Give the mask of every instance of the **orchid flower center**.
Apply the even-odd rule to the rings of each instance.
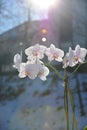
[[[32,74],[28,71],[23,71],[24,75],[28,76]]]
[[[53,57],[54,59],[58,58],[58,54],[54,53],[56,54],[53,54]]]
[[[40,71],[38,72],[38,76],[40,76],[44,74],[42,73],[44,72]]]
[[[64,61],[67,63],[70,61],[67,59]]]
[[[36,51],[34,51],[32,52],[33,56],[38,56],[38,52]]]
[[[79,58],[76,56],[75,55],[73,59],[75,60],[73,61],[78,61]]]

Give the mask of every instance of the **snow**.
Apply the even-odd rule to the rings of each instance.
[[[27,78],[23,79],[19,79],[17,75],[11,76],[13,75],[10,75],[6,76],[1,76],[0,79],[0,95],[1,95],[3,92],[4,98],[0,96],[1,100],[0,98],[0,130],[65,130],[66,124],[66,122],[64,110],[64,95],[63,97],[64,89],[64,84],[61,80],[56,78],[56,76],[50,75],[48,76],[47,81],[44,82],[39,79],[31,80]],[[78,122],[79,130],[82,130],[87,123],[87,74],[77,74],[80,86],[80,93],[82,100],[83,108],[80,108],[79,96],[78,95],[76,88],[76,81],[75,77],[72,77],[72,79],[70,79],[70,84],[73,94],[75,102],[75,109],[76,117]],[[83,109],[84,113],[82,116],[81,112]],[[70,119],[72,114],[70,109]],[[14,92],[18,94],[15,95]]]

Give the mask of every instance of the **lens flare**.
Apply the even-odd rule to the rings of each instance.
[[[43,42],[46,42],[47,40],[44,36],[42,39]]]
[[[54,4],[56,0],[32,0],[32,4],[33,4],[39,7],[40,8],[44,9],[48,9],[50,6],[54,5]]]

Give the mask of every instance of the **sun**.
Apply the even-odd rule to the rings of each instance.
[[[36,7],[37,6],[42,9],[48,9],[50,6],[54,5],[56,0],[32,0],[32,5],[33,3]]]

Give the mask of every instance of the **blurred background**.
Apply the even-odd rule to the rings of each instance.
[[[61,108],[57,110],[63,109],[63,96],[63,91],[60,87],[60,85],[63,89],[63,83],[53,72],[48,76],[48,80],[45,83],[37,79],[33,81],[29,79],[19,79],[17,75],[17,71],[12,67],[13,63],[13,58],[16,53],[23,51],[23,61],[26,58],[24,52],[25,48],[34,45],[38,43],[42,45],[50,46],[50,44],[55,44],[55,46],[60,48],[67,52],[70,45],[73,49],[78,43],[82,47],[87,48],[87,0],[72,0],[74,1],[66,0],[12,0],[6,1],[8,0],[0,0],[0,123],[0,130],[23,130],[19,126],[15,129],[12,125],[8,126],[8,124],[11,124],[11,115],[20,109],[20,112],[24,107],[27,109],[31,107],[35,102],[38,94],[43,99],[41,99],[45,104],[44,106],[49,104],[50,105],[55,106],[53,102],[55,102],[57,108]],[[79,126],[79,130],[82,130],[85,125],[87,125],[87,64],[84,64],[79,68],[78,73],[74,74],[70,80],[70,82],[74,98],[76,99],[75,105],[77,116],[82,121],[82,125]],[[60,71],[61,74],[63,74],[60,64],[56,66]],[[52,130],[47,128],[46,128],[47,126],[42,130]],[[49,97],[48,102],[46,102],[46,97]],[[70,67],[69,72],[73,71]],[[38,104],[39,96],[36,102]],[[49,103],[50,99],[54,101]],[[30,130],[34,130],[34,128],[30,128]],[[29,100],[25,101],[27,97]],[[8,114],[7,119],[6,116],[7,112]],[[12,122],[14,125],[15,120]],[[56,96],[52,96],[53,93]],[[32,99],[34,102],[30,102]],[[38,106],[40,107],[40,101]],[[27,126],[25,130],[28,130]],[[56,91],[59,89],[60,88],[60,91]],[[27,92],[29,94],[26,94],[26,90]],[[20,104],[20,108],[18,104]],[[64,129],[60,128],[61,130]],[[60,96],[57,95],[60,94]],[[22,125],[22,123],[19,124]],[[31,88],[32,85],[32,90]],[[30,92],[31,90],[31,95]],[[62,106],[61,104],[62,101]],[[29,96],[30,93],[30,97]]]

